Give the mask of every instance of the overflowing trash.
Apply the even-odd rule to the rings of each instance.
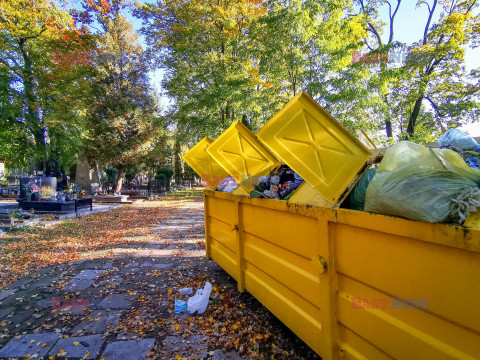
[[[365,206],[365,211],[398,216],[432,223],[443,222],[454,219],[459,224],[463,223],[462,219],[473,210],[474,204],[462,207],[461,215],[453,215],[455,200],[463,203],[468,202],[465,198],[458,198],[463,192],[475,194],[480,183],[480,170],[469,167],[458,153],[448,149],[430,149],[411,142],[404,141],[396,144],[387,150],[374,177],[368,186],[366,193]]]
[[[205,288],[197,290],[194,296],[189,298],[187,304],[187,310],[190,314],[194,314],[196,312],[200,314],[204,313],[206,310],[209,302],[209,298],[212,290],[212,286],[210,282],[206,282]]]
[[[287,165],[282,165],[271,172],[269,176],[260,176],[258,182],[255,186],[255,189],[250,192],[250,198],[268,198],[273,199],[288,200],[293,193],[300,185],[304,180]]]
[[[459,224],[463,224],[469,214],[476,212],[480,207],[480,188],[466,188],[458,195],[452,200],[453,204],[450,217],[452,222]]]
[[[217,190],[223,192],[232,193],[238,186],[238,184],[233,177],[228,177],[223,180],[217,185]]]
[[[472,138],[458,129],[453,128],[448,130],[445,134],[442,135],[438,141],[439,146],[442,148],[455,148],[464,151],[474,151],[478,149],[479,145],[476,140]]]
[[[377,170],[377,168],[372,168],[367,170],[353,190],[350,195],[350,205],[352,209],[362,211],[364,210],[365,200],[367,188],[370,183],[374,177]]]

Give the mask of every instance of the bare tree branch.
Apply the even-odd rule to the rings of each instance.
[[[423,45],[426,45],[427,41],[427,36],[429,27],[437,4],[437,0],[434,0],[433,6],[431,10],[429,6],[428,7],[429,11],[429,15],[427,23],[425,27],[423,39]]]
[[[394,19],[398,11],[399,7],[401,3],[401,0],[397,0],[397,4],[393,14],[392,16],[391,11],[392,10],[390,2],[387,2],[387,3],[389,7],[390,28],[389,35],[389,39],[387,44],[391,44],[391,43],[393,40],[393,36],[394,32],[393,29]]]

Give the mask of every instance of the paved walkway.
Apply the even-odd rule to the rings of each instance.
[[[173,311],[174,298],[187,300],[189,296],[180,296],[178,289],[185,287],[202,287],[207,279],[215,284],[215,276],[224,273],[215,263],[205,260],[203,217],[203,202],[189,202],[166,221],[155,228],[155,234],[134,236],[146,238],[140,246],[137,241],[134,248],[127,245],[116,248],[112,258],[78,262],[45,269],[18,281],[0,290],[0,347],[0,358],[52,359],[56,358],[111,359],[163,359],[242,359],[237,353],[228,349],[209,349],[210,337],[181,327],[191,316],[185,313],[177,314]]]

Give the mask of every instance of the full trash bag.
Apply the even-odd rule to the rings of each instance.
[[[439,147],[449,147],[449,146],[465,151],[473,151],[478,148],[478,144],[476,140],[467,135],[460,130],[452,128],[448,130],[445,134],[442,135],[438,141]]]
[[[364,209],[366,193],[369,184],[374,177],[377,170],[376,168],[372,168],[367,170],[355,187],[352,191],[350,197],[351,209],[363,211]]]
[[[452,211],[455,197],[459,195],[467,188],[477,188],[480,183],[480,170],[470,168],[456,151],[445,149],[429,149],[417,144],[407,141],[398,143],[387,150],[383,159],[367,189],[365,204],[365,211],[404,217],[406,218],[434,223],[447,221]]]

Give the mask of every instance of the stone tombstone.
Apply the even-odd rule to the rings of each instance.
[[[39,188],[43,186],[47,186],[53,188],[54,193],[57,189],[57,178],[55,177],[35,176],[30,177],[20,177],[20,198],[26,199],[27,195],[28,189],[31,185],[35,185]]]
[[[0,162],[0,178],[3,178],[5,175],[5,170],[4,163],[2,162]]]
[[[83,189],[88,193],[92,192],[91,191],[91,174],[90,170],[91,168],[87,158],[83,155],[80,155],[78,159],[76,170],[75,180],[75,184]]]
[[[92,193],[95,193],[101,190],[101,177],[100,172],[98,168],[98,164],[95,164],[95,165],[91,171],[91,189]]]
[[[59,177],[60,173],[60,165],[58,161],[53,157],[46,162],[46,168],[45,175],[48,177]]]

